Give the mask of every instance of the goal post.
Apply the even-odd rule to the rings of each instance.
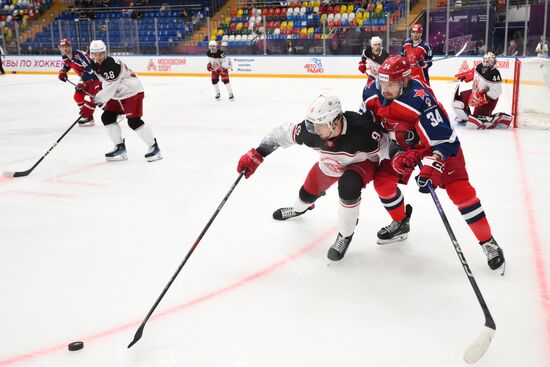
[[[544,58],[535,57],[531,58],[515,59],[512,105],[513,127],[522,127],[544,129],[550,129],[550,59]]]

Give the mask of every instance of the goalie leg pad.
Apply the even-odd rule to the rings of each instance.
[[[465,105],[463,101],[459,100],[456,100],[452,102],[452,106],[455,114],[455,121],[458,123],[465,123],[468,119],[468,115],[465,111]]]
[[[507,128],[509,127],[511,122],[512,122],[512,116],[509,115],[505,113],[497,113],[492,116],[492,120],[491,125],[487,127],[488,129],[501,128]]]
[[[485,117],[479,117],[477,118],[472,115],[470,115],[467,120],[467,124],[470,126],[474,126],[477,129],[486,129],[487,121]]]

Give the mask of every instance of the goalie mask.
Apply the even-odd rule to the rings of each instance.
[[[483,57],[482,63],[484,68],[491,68],[495,66],[496,62],[496,57],[494,53],[490,52],[487,52]]]
[[[305,119],[305,125],[307,130],[312,133],[319,135],[321,135],[322,131],[328,129],[331,133],[326,139],[330,139],[334,132],[333,124],[336,118],[340,116],[342,113],[341,103],[338,97],[330,95],[326,96],[324,95],[320,95],[314,99],[308,108],[308,112]],[[321,138],[325,139],[322,135]]]

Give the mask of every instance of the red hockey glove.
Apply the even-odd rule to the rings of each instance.
[[[64,69],[61,69],[58,74],[59,81],[60,80],[64,82],[66,82],[68,78],[67,73]]]
[[[472,91],[468,102],[469,106],[473,107],[477,107],[482,106],[488,103],[485,90],[479,90],[475,92]]]
[[[362,61],[359,62],[358,69],[362,74],[366,74],[367,67],[366,63],[367,62],[362,60]]]
[[[88,118],[92,116],[95,110],[95,104],[91,105],[85,104],[81,107],[79,114],[80,113],[81,116],[85,118]]]
[[[208,71],[212,71],[213,69],[213,67],[211,63],[208,63],[207,65],[207,69]]]
[[[419,187],[419,191],[422,193],[429,193],[428,183],[432,185],[434,189],[439,185],[441,178],[442,173],[444,169],[445,165],[443,161],[439,159],[432,156],[427,156],[422,159],[423,166],[421,169],[420,173],[416,178],[417,183]]]
[[[75,88],[76,91],[78,92],[82,92],[84,91],[86,86],[86,82],[82,81],[80,81]]]
[[[392,166],[394,170],[398,173],[402,175],[410,175],[414,171],[415,167],[421,159],[420,153],[416,150],[408,150],[408,151],[400,153],[393,157],[391,161]]]
[[[465,82],[469,82],[473,80],[474,76],[474,69],[472,69],[461,73],[455,74],[455,78],[457,78],[457,80],[460,80]]]
[[[257,168],[263,161],[263,157],[258,153],[256,149],[252,148],[245,154],[241,157],[238,163],[237,171],[240,173],[245,171],[245,177],[248,178],[254,173]]]

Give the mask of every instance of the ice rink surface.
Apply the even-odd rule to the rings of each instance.
[[[316,209],[293,221],[274,222],[271,211],[292,204],[317,154],[302,145],[272,153],[252,177],[239,184],[148,323],[142,339],[131,349],[126,348],[138,326],[237,177],[237,160],[277,124],[301,121],[311,100],[321,91],[339,95],[346,110],[358,110],[363,80],[232,78],[236,101],[230,103],[222,85],[222,101],[215,102],[209,78],[142,77],[145,88],[144,121],[152,127],[165,159],[149,164],[144,158],[145,144],[122,122],[129,159],[123,162],[105,162],[103,154],[113,148],[96,112],[96,127],[73,129],[28,178],[0,178],[0,366],[95,367],[156,367],[179,366],[210,367],[465,366],[462,355],[484,326],[483,314],[430,196],[418,193],[415,182],[401,188],[414,209],[408,241],[383,247],[376,244],[376,232],[391,221],[370,185],[364,190],[359,224],[347,255],[340,263],[330,263],[325,254],[336,237],[338,195],[335,186],[317,202]],[[496,338],[477,366],[534,367],[550,366],[550,196],[550,131],[521,129],[480,131],[457,127],[471,178],[508,262],[504,278],[490,271],[475,238],[443,190],[436,191],[497,325]],[[29,169],[78,116],[70,85],[59,82],[55,75],[11,75],[0,78],[0,172]],[[438,98],[449,107],[454,83],[433,82]],[[495,111],[510,112],[510,90],[506,90]],[[82,352],[68,352],[65,345],[78,339],[86,343]]]

